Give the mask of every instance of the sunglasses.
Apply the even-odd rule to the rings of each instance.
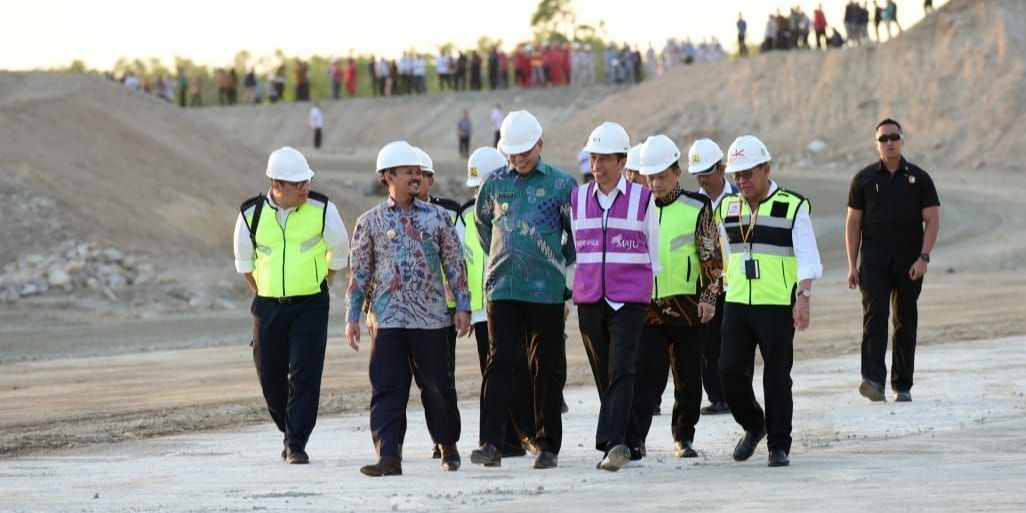
[[[879,143],[883,143],[901,140],[903,135],[899,134],[885,134],[878,137],[877,140]]]
[[[282,180],[277,180],[285,186],[291,186],[296,189],[299,189],[309,187],[311,180],[307,180],[299,182],[295,182]]]
[[[743,171],[733,173],[734,178],[735,182],[742,180],[751,180],[755,171],[761,169],[765,164],[761,164],[750,169]]]

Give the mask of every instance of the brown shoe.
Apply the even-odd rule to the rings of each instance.
[[[363,474],[371,477],[392,476],[402,475],[401,461],[398,457],[392,456],[382,456],[376,464],[363,466],[359,471]]]
[[[461,462],[460,456],[456,444],[450,444],[448,445],[441,445],[441,461],[442,459],[441,468],[445,471],[456,471],[460,468]]]

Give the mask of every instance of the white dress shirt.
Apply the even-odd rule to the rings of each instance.
[[[797,281],[808,280],[814,280],[822,277],[823,269],[815,235],[809,212],[808,203],[803,203],[799,208],[796,214],[792,230],[792,241],[797,262]],[[728,241],[725,227],[720,222],[719,229],[721,240]],[[730,257],[729,244],[723,244],[724,262]],[[777,184],[771,180],[768,195],[772,195],[778,188]]]
[[[735,193],[738,191],[736,187],[731,184],[724,178],[724,183],[721,192],[717,198],[711,198],[708,192],[704,190],[704,188],[699,187],[698,193],[710,198],[712,203],[713,210],[717,209],[724,197],[729,194]]]
[[[651,194],[644,219],[648,233],[647,242],[653,277],[661,272],[661,267],[659,259],[660,252],[659,231],[659,221],[655,203],[655,195]],[[616,186],[608,195],[603,193],[596,184],[594,193],[603,211],[603,223],[608,219],[608,212],[617,196],[627,192],[627,182],[625,177],[621,176]],[[605,297],[606,302],[614,310],[619,310],[624,303],[615,302]],[[576,238],[576,229],[572,223],[572,235]]]
[[[312,107],[309,114],[309,119],[310,127],[315,129],[323,127],[323,116],[321,110],[317,107]]]
[[[327,248],[326,255],[329,269],[336,271],[347,268],[350,249],[349,237],[336,205],[329,200],[324,221],[324,228],[323,235]],[[254,270],[254,250],[245,218],[240,213],[235,224],[234,233],[234,243],[235,265],[237,272],[241,274],[250,273]],[[274,208],[279,225],[284,229],[289,215],[295,208],[284,209],[277,206],[272,199],[271,192],[266,193],[267,203],[264,208]]]

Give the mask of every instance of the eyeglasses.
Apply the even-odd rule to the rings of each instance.
[[[292,186],[293,188],[300,189],[309,187],[311,180],[307,180],[298,182],[287,181],[283,180],[277,180],[284,186]]]
[[[735,182],[739,181],[743,179],[747,181],[752,179],[753,173],[757,170],[761,169],[764,165],[759,165],[750,169],[743,171],[733,173]]]
[[[888,142],[901,140],[903,138],[901,134],[895,134],[885,134],[878,137],[877,140],[880,143],[884,143]]]

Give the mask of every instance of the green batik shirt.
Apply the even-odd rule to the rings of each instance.
[[[485,279],[485,295],[488,301],[509,300],[550,304],[563,303],[566,288],[565,267],[574,262],[576,257],[570,227],[570,193],[577,184],[570,175],[539,160],[536,170],[526,177],[519,175],[511,165],[497,169],[488,175],[479,190],[475,207],[475,216],[481,245],[488,254],[489,262]]]

